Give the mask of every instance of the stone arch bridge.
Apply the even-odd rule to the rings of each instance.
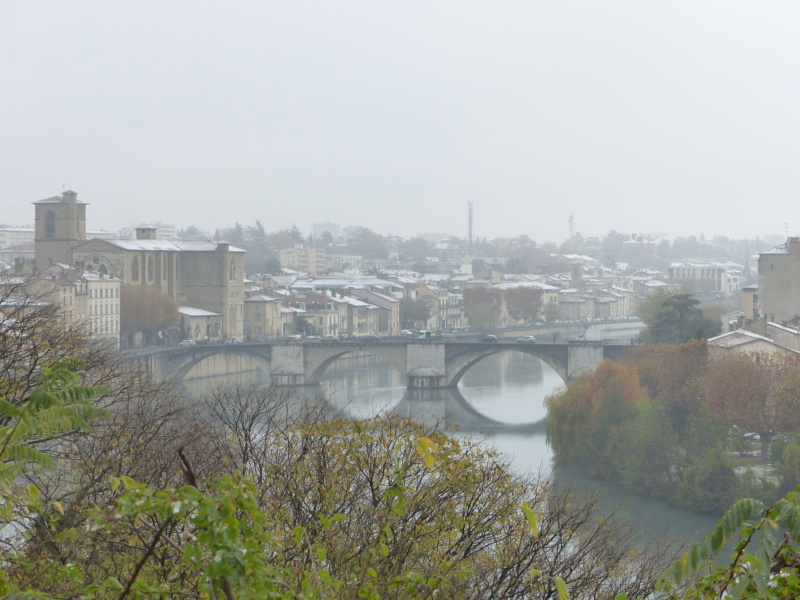
[[[521,352],[537,357],[555,370],[565,382],[584,372],[594,370],[604,358],[617,359],[628,346],[586,342],[571,342],[567,344],[522,344],[511,342],[483,343],[469,341],[419,340],[370,342],[354,340],[332,343],[304,343],[292,342],[252,343],[232,345],[214,344],[131,353],[131,359],[144,364],[152,376],[181,382],[191,373],[192,378],[251,371],[257,371],[268,375],[273,384],[281,386],[313,385],[318,383],[326,368],[339,358],[352,353],[379,355],[406,376],[409,389],[447,388],[456,386],[461,378],[473,365],[489,355],[505,351]]]

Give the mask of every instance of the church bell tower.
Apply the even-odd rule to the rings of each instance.
[[[86,240],[86,203],[78,201],[76,192],[69,190],[60,195],[33,203],[35,207],[35,255],[36,269],[41,270],[57,263],[72,265],[72,248]]]

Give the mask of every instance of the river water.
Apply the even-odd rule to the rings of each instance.
[[[321,397],[342,413],[357,417],[368,417],[392,411],[422,420],[434,419],[458,428],[459,434],[480,436],[485,442],[510,456],[514,467],[524,472],[551,474],[560,482],[572,485],[577,492],[599,490],[605,500],[605,510],[631,520],[639,538],[671,539],[677,537],[694,542],[711,529],[718,517],[675,508],[663,502],[634,494],[623,488],[560,468],[553,471],[551,463],[552,454],[547,444],[543,421],[546,415],[545,398],[563,385],[561,378],[553,369],[535,357],[519,352],[500,352],[478,362],[465,374],[456,389],[407,391],[405,377],[389,363],[373,355],[343,357],[327,368],[319,388],[297,388],[297,395]],[[196,381],[187,386],[193,396],[200,396],[209,381]]]
[[[510,456],[516,468],[528,472],[552,473],[558,481],[569,483],[579,491],[599,490],[602,494],[607,512],[614,511],[633,522],[640,538],[681,538],[695,541],[710,531],[718,518],[677,508],[660,501],[634,494],[623,488],[565,469],[552,470],[552,454],[547,444],[543,421],[546,415],[545,398],[565,384],[553,369],[535,357],[520,352],[501,352],[481,360],[466,373],[455,390],[438,390],[415,393],[407,391],[404,377],[395,368],[378,357],[370,356],[339,360],[328,368],[322,383],[322,392],[329,402],[347,414],[359,417],[371,416],[386,411],[400,412],[420,419],[435,418],[445,421],[466,435],[479,435],[488,443]]]

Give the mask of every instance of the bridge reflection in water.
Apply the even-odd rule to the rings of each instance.
[[[388,411],[412,416],[418,419],[436,418],[467,431],[493,431],[522,432],[543,431],[543,420],[545,416],[544,397],[563,384],[559,375],[548,366],[536,358],[522,353],[502,352],[485,358],[471,368],[462,379],[457,388],[426,390],[407,390],[404,376],[387,363],[373,356],[339,360],[328,368],[321,384],[323,395],[337,408],[355,416],[365,417]]]
[[[535,357],[519,352],[501,352],[487,357],[475,364],[464,376],[457,387],[431,390],[407,390],[405,376],[386,360],[374,355],[349,355],[334,362],[327,368],[319,386],[303,386],[292,389],[296,397],[317,401],[321,399],[337,412],[363,418],[389,412],[406,415],[422,421],[436,419],[467,433],[476,433],[488,436],[490,444],[496,444],[510,455],[516,456],[515,463],[524,469],[549,465],[550,452],[546,444],[543,420],[545,416],[544,398],[564,383],[553,369]],[[184,388],[191,397],[200,398],[212,387],[233,384],[252,384],[269,385],[269,379],[256,371],[235,375],[184,379]]]

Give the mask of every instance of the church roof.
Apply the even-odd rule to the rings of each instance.
[[[145,240],[109,239],[111,240],[100,240],[124,250],[139,251],[170,251],[177,252],[181,251],[204,252],[211,252],[216,250],[219,243],[211,240],[184,240],[150,239]],[[229,249],[230,252],[246,252],[242,249],[232,246]]]
[[[56,196],[37,201],[34,201],[33,204],[49,204],[64,203],[64,197],[60,196]],[[80,200],[79,200],[76,201],[77,204],[89,204]]]

